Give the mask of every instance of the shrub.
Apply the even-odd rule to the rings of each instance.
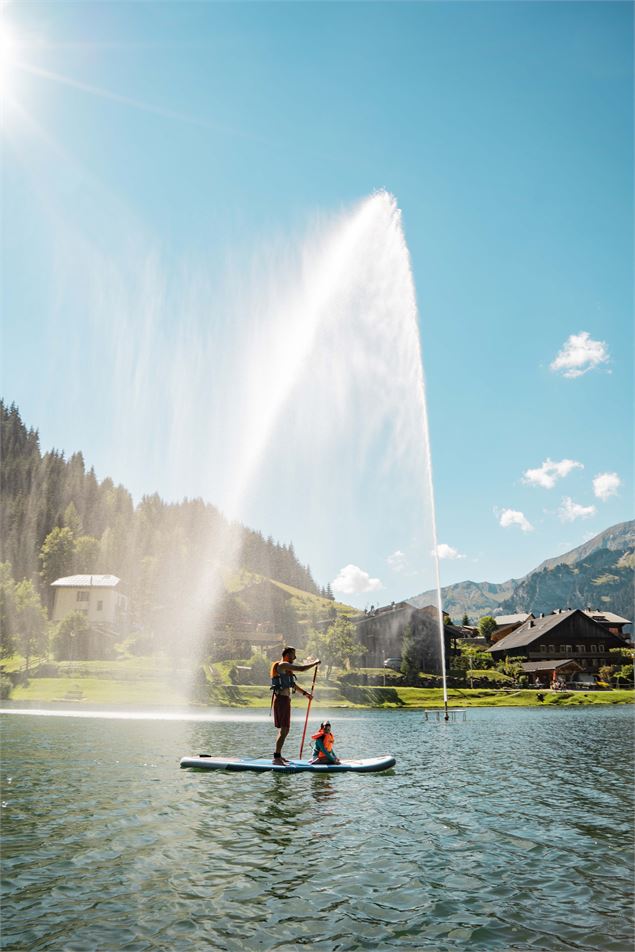
[[[380,706],[386,703],[395,704],[399,706],[403,706],[403,702],[394,688],[379,688],[375,687],[367,688],[363,688],[344,683],[341,683],[340,689],[343,696],[348,700],[355,704],[375,706]]]
[[[13,686],[12,681],[4,674],[0,676],[0,699],[6,700],[6,699],[10,698]]]
[[[359,686],[375,686],[382,687],[386,685],[401,685],[405,684],[405,680],[400,673],[388,668],[385,673],[381,672],[348,672],[340,676],[337,681],[341,684]]]
[[[266,657],[257,651],[249,660],[247,664],[251,668],[251,672],[244,672],[250,676],[244,679],[246,683],[259,685],[268,684],[270,679],[270,665]]]

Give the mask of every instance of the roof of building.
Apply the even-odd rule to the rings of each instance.
[[[120,583],[120,579],[113,575],[83,575],[76,575],[60,578],[51,583],[53,587],[79,587],[83,588],[90,587],[114,588]]]
[[[496,621],[498,627],[501,627],[514,624],[523,624],[529,617],[534,617],[532,613],[522,612],[524,613],[520,613],[507,615],[495,616],[494,620]]]
[[[536,640],[574,614],[579,610],[575,609],[552,614],[538,618],[528,618],[526,622],[517,629],[511,632],[489,648],[491,652],[503,651],[527,645]]]
[[[436,606],[430,605],[419,607],[409,600],[399,602],[394,602],[386,606],[373,607],[362,612],[354,616],[350,616],[350,620],[355,624],[359,624],[376,617],[385,617],[395,613],[406,612],[411,616],[418,612],[424,613],[429,615],[432,614],[438,617]]]
[[[522,668],[525,673],[530,673],[548,670],[555,670],[567,665],[574,665],[581,670],[581,666],[573,659],[568,659],[566,660],[549,660],[534,662],[528,662],[522,663]]]
[[[611,612],[598,609],[593,610],[588,608],[583,610],[584,614],[596,621],[619,624],[631,624],[631,621]]]

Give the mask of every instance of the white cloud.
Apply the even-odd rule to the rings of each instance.
[[[576,468],[584,468],[582,463],[568,459],[564,459],[558,462],[553,461],[547,458],[539,468],[531,469],[526,470],[523,475],[523,482],[530,485],[540,486],[547,489],[552,489],[555,485],[557,480],[563,478]]]
[[[593,340],[588,332],[583,331],[578,334],[571,334],[560,351],[550,365],[550,369],[555,372],[561,372],[565,378],[574,378],[584,374],[610,359],[606,343],[601,341]]]
[[[533,527],[522,512],[509,509],[505,509],[499,512],[499,523],[501,527],[506,528],[517,525],[525,532],[533,531]]]
[[[407,566],[407,559],[405,554],[401,550],[397,550],[387,557],[387,564],[396,572],[403,572]]]
[[[593,480],[593,487],[595,496],[605,502],[611,496],[616,495],[621,484],[621,480],[618,474],[614,472],[612,473],[606,473],[598,474]]]
[[[437,554],[439,559],[457,560],[466,558],[466,556],[458,551],[458,550],[447,544],[442,543],[437,545]]]
[[[341,569],[337,577],[331,584],[333,591],[337,591],[349,595],[379,590],[384,587],[378,578],[370,578],[369,574],[357,566],[350,564]]]
[[[572,522],[579,518],[587,518],[593,516],[597,510],[593,505],[586,507],[574,502],[570,497],[564,497],[558,512],[559,517],[562,522]]]

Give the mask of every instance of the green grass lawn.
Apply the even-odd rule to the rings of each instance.
[[[26,685],[17,686],[12,692],[11,700],[46,703],[51,702],[73,702],[94,704],[98,703],[116,706],[185,706],[189,703],[186,691],[181,691],[166,681],[145,679],[136,681],[107,679],[102,677],[59,677],[57,678],[34,678]]]
[[[54,702],[72,702],[118,706],[184,706],[191,702],[187,689],[188,677],[187,667],[182,660],[165,657],[131,657],[112,660],[58,662],[58,677],[30,677],[28,684],[14,687],[10,700],[41,703]],[[337,670],[328,682],[324,676],[318,679],[313,709],[356,708],[386,708],[415,709],[444,707],[442,687],[428,688],[394,686],[395,673],[386,671],[385,687],[340,685],[336,678],[345,672]],[[635,702],[635,693],[632,689],[561,692],[491,688],[451,688],[448,693],[450,707],[551,706],[577,706],[587,704],[618,704]],[[204,665],[207,682],[198,698],[198,705],[268,710],[272,701],[269,685],[232,685],[229,680],[229,671],[238,661]],[[4,670],[22,670],[18,656],[4,661]],[[294,700],[296,710],[306,710],[307,700],[298,694]],[[367,669],[368,674],[382,674],[382,669]],[[309,683],[301,677],[301,683],[308,689]],[[544,701],[537,700],[540,692]]]
[[[635,699],[635,691],[619,690],[561,692],[526,690],[466,689],[449,689],[448,694],[449,707],[453,707],[536,706],[578,706],[584,704],[602,704],[633,703]],[[395,689],[406,707],[419,708],[425,707],[432,708],[443,707],[443,694],[441,689],[425,689],[401,687]],[[538,694],[542,694],[544,701],[538,701]]]
[[[99,676],[65,676],[54,678],[32,678],[27,685],[15,687],[11,700],[46,703],[63,701],[93,704],[149,706],[185,706],[190,702],[181,681],[175,682],[163,677],[142,677],[138,679],[107,677],[101,671]],[[576,706],[587,704],[634,703],[635,693],[631,690],[614,690],[579,692],[543,692],[544,701],[538,701],[538,692],[531,690],[466,689],[449,691],[449,707],[536,706]],[[346,699],[334,683],[318,685],[312,709],[364,708],[373,707],[408,709],[443,708],[443,694],[440,688],[399,687],[390,689],[388,702],[380,689],[368,688],[354,698],[362,703]],[[209,686],[208,705],[269,710],[271,695],[268,685],[236,685],[218,684]],[[293,700],[295,710],[306,710],[307,701],[299,696]]]

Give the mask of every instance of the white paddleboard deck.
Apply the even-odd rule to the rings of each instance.
[[[342,760],[340,764],[327,765],[315,764],[302,760],[289,760],[288,764],[282,765],[274,764],[271,759],[257,759],[233,757],[216,757],[200,755],[196,756],[183,757],[180,762],[180,768],[193,768],[209,770],[250,771],[262,772],[269,771],[288,773],[299,772],[314,772],[323,773],[346,772],[379,772],[393,768],[396,762],[394,757],[389,755],[373,758],[354,760]]]

